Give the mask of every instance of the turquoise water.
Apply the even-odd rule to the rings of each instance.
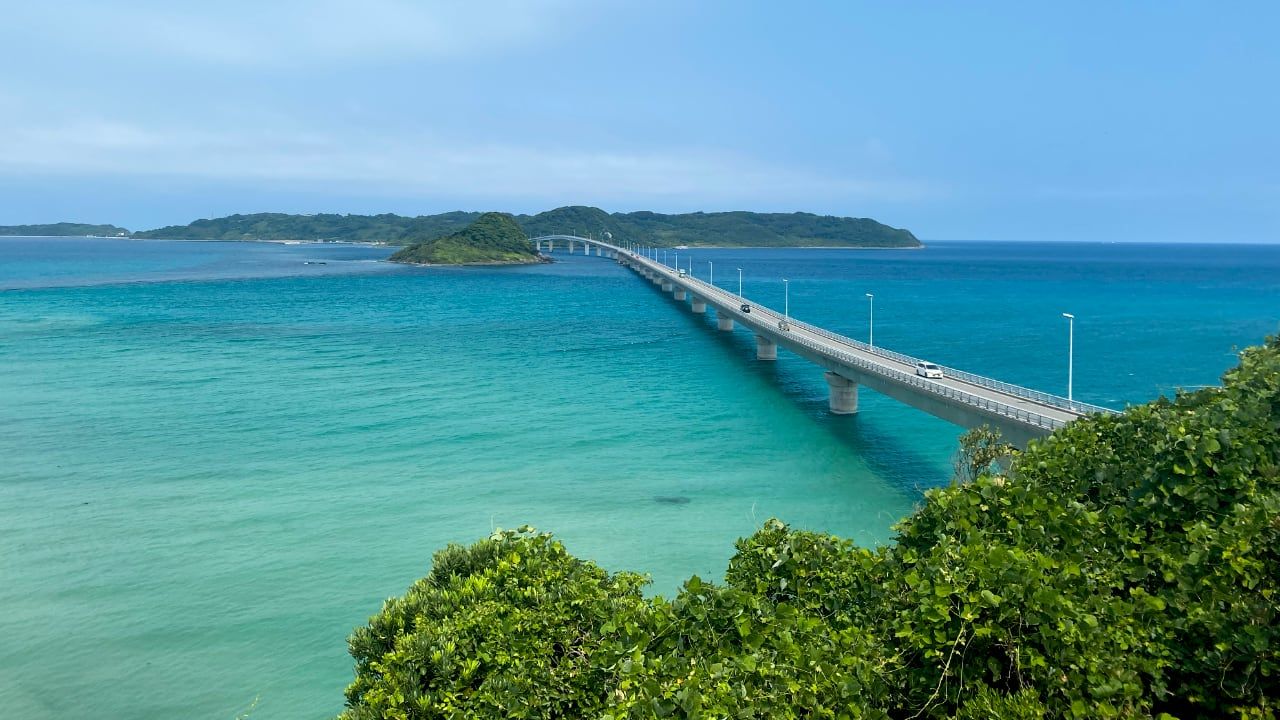
[[[344,642],[349,631],[427,570],[434,549],[526,523],[558,533],[574,552],[610,567],[651,572],[656,592],[672,592],[689,574],[720,578],[735,540],[771,516],[872,544],[885,541],[925,488],[946,481],[958,430],[864,389],[858,416],[830,416],[819,370],[782,352],[777,363],[757,363],[749,334],[725,334],[609,260],[576,256],[548,266],[490,269],[419,269],[377,263],[388,251],[363,247],[0,238],[0,468],[0,707],[12,717],[201,718],[325,718],[339,712],[351,669]],[[1066,391],[1066,312],[1076,313],[1075,392],[1079,399],[1115,406],[1214,381],[1238,349],[1280,329],[1280,247],[940,243],[921,251],[695,250],[695,273],[715,262],[717,283],[734,289],[742,266],[746,295],[781,306],[781,276],[790,278],[790,307],[796,317],[864,337],[868,291],[875,294],[876,343],[1045,390]]]

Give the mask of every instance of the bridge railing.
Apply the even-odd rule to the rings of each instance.
[[[999,415],[1051,430],[1063,427],[1066,422],[1036,412],[973,394],[931,381],[914,374],[881,365],[844,351],[815,343],[800,335],[788,335],[788,340],[866,372],[883,377]],[[698,288],[697,292],[708,298],[714,295],[724,302],[750,302],[746,298],[729,292],[691,276],[678,278]],[[851,345],[860,350],[871,352],[871,346],[806,323],[788,318],[789,323],[812,333],[843,344]],[[886,350],[872,354],[913,365],[917,360],[904,354]],[[948,368],[955,375],[967,375],[1032,393],[1037,392]],[[643,262],[669,274],[676,273],[671,268],[642,257]],[[767,307],[752,304],[757,310],[776,318],[783,317]],[[1022,394],[1007,393],[1021,398]],[[1115,412],[1105,408],[1100,409],[1107,412]],[[1056,397],[1041,393],[1050,398]]]
[[[1028,410],[979,396],[938,383],[932,382],[913,373],[908,373],[871,362],[863,358],[841,351],[822,346],[801,336],[790,336],[791,341],[835,358],[864,372],[893,379],[901,384],[907,385],[1003,416],[1012,418],[1025,423],[1052,430],[1065,426],[1066,422]]]
[[[1100,413],[1116,413],[1113,409],[1072,400],[1058,396],[946,366],[939,366],[947,377],[954,378],[976,386],[984,387],[1009,395],[1024,398],[1042,404],[1067,410],[1081,414]],[[810,332],[875,355],[913,366],[922,361],[918,358],[862,342],[801,321],[792,321],[794,325],[801,327]]]
[[[983,387],[1011,396],[1018,397],[1083,415],[1092,413],[1115,414],[1117,410],[1073,400],[946,366],[939,366],[943,371],[944,375],[976,386]],[[922,359],[866,343],[793,318],[788,318],[789,324],[838,343],[850,346],[859,350],[914,367]],[[684,278],[708,290],[717,292],[727,297],[741,299],[744,303],[748,300],[692,277]]]

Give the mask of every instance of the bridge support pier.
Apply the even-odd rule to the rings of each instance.
[[[829,388],[829,410],[834,414],[855,414],[858,410],[858,383],[830,371],[823,373]]]
[[[757,360],[777,360],[777,344],[768,338],[756,334],[757,354]]]
[[[706,314],[706,305],[705,301],[696,297],[691,298],[692,312],[696,314]]]
[[[602,255],[602,248],[598,246],[596,246],[596,253],[595,253],[597,257],[601,257]]]
[[[686,291],[681,288],[676,288],[673,293],[674,300],[682,301],[686,300]]]
[[[717,309],[717,326],[719,331],[732,331],[734,328],[734,322],[733,318],[725,314],[721,311]]]
[[[674,285],[669,282],[664,280],[661,287],[664,292],[674,292]]]

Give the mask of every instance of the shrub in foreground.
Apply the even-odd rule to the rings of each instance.
[[[921,509],[898,525],[896,543],[870,551],[829,535],[794,530],[775,520],[739,543],[722,585],[691,578],[673,599],[644,599],[637,574],[612,574],[570,555],[552,537],[527,530],[500,532],[468,548],[450,547],[437,554],[432,572],[351,636],[357,678],[348,689],[346,718],[641,718],[674,717],[836,718],[1274,718],[1280,679],[1277,618],[1280,572],[1280,340],[1241,354],[1241,362],[1217,387],[1073,423],[1015,458],[1007,475],[988,474],[927,493]]]

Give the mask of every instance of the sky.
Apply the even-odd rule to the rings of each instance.
[[[0,223],[101,222],[142,229],[241,212],[432,213],[458,209],[535,212],[564,205],[595,205],[610,211],[797,211],[874,218],[927,239],[1280,243],[1280,2],[834,2],[538,0],[309,0],[189,2],[151,0],[0,2]]]

